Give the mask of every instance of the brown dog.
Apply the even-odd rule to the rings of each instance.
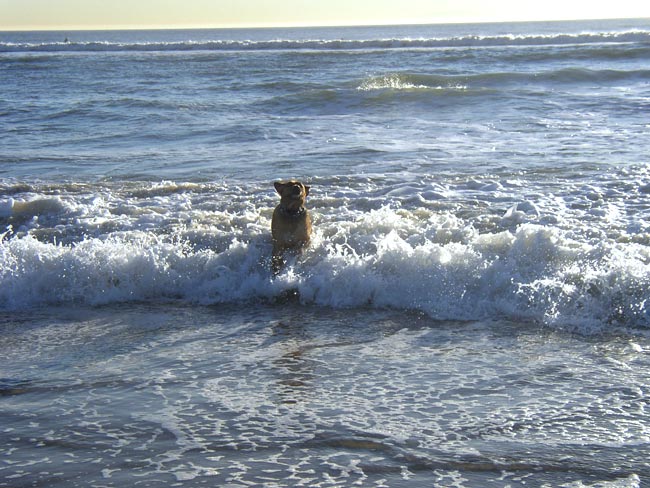
[[[309,243],[311,235],[311,221],[308,211],[304,206],[306,198],[311,188],[296,180],[291,180],[286,182],[275,182],[274,185],[281,198],[279,205],[275,208],[272,219],[272,232],[273,246],[272,265],[273,273],[277,275],[285,262],[284,256],[288,252],[298,253]]]

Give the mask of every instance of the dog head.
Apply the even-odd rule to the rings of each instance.
[[[281,204],[284,209],[290,212],[298,212],[304,205],[306,198],[309,193],[310,187],[296,180],[291,180],[284,182],[275,182],[274,185],[281,198]]]

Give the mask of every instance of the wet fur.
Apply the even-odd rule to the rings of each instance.
[[[310,188],[297,180],[291,180],[284,182],[275,182],[274,186],[281,199],[274,211],[272,219],[272,236],[273,242],[272,265],[273,273],[277,275],[285,264],[285,254],[290,253],[299,253],[310,242],[312,226],[309,213],[304,205]]]

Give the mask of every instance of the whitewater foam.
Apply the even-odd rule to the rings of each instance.
[[[387,75],[375,77],[365,80],[356,88],[361,91],[368,91],[388,89],[399,90],[422,90],[455,91],[462,91],[467,90],[467,85],[450,82],[443,84],[434,83],[439,80],[444,82],[443,77],[431,77],[427,80],[420,76],[405,74],[392,73]]]
[[[253,190],[254,205],[238,187],[166,184],[119,192],[105,188],[91,195],[77,194],[19,202],[18,194],[1,204],[9,227],[2,237],[0,260],[0,306],[7,311],[40,305],[105,304],[127,301],[181,301],[207,304],[276,298],[291,289],[297,289],[303,302],[333,307],[385,307],[421,311],[437,319],[468,320],[506,318],[535,321],[558,327],[594,331],[616,325],[650,327],[650,315],[647,308],[650,254],[646,245],[627,238],[620,221],[628,217],[619,211],[603,210],[598,198],[586,196],[596,209],[568,208],[551,216],[552,199],[521,200],[496,212],[474,210],[471,201],[478,196],[498,206],[508,182],[470,180],[459,185],[415,185],[412,181],[380,189],[367,185],[362,193],[337,192],[316,194],[311,201],[315,230],[311,247],[274,280],[268,265],[271,247],[269,230],[274,198],[266,189]],[[622,228],[619,236],[612,234],[612,225]]]

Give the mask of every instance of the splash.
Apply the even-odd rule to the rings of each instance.
[[[543,323],[553,327],[592,332],[615,326],[650,327],[648,304],[650,284],[650,253],[641,228],[635,239],[623,232],[615,238],[585,238],[585,223],[594,232],[600,218],[611,234],[612,219],[624,218],[622,213],[603,213],[596,205],[592,214],[559,216],[551,201],[524,202],[506,207],[499,213],[467,213],[477,193],[491,201],[499,200],[503,185],[468,181],[460,187],[414,189],[413,184],[386,187],[380,193],[368,183],[356,190],[314,198],[310,201],[315,227],[312,245],[300,258],[294,259],[280,276],[273,278],[268,267],[271,248],[269,228],[274,196],[261,188],[253,200],[237,188],[169,184],[135,188],[104,189],[103,199],[73,192],[56,200],[34,198],[31,202],[14,199],[0,246],[0,307],[5,310],[18,310],[38,306],[76,304],[92,305],[137,301],[175,301],[206,304],[275,299],[295,289],[303,302],[336,308],[364,307],[418,310],[436,319],[453,320],[515,319]]]

